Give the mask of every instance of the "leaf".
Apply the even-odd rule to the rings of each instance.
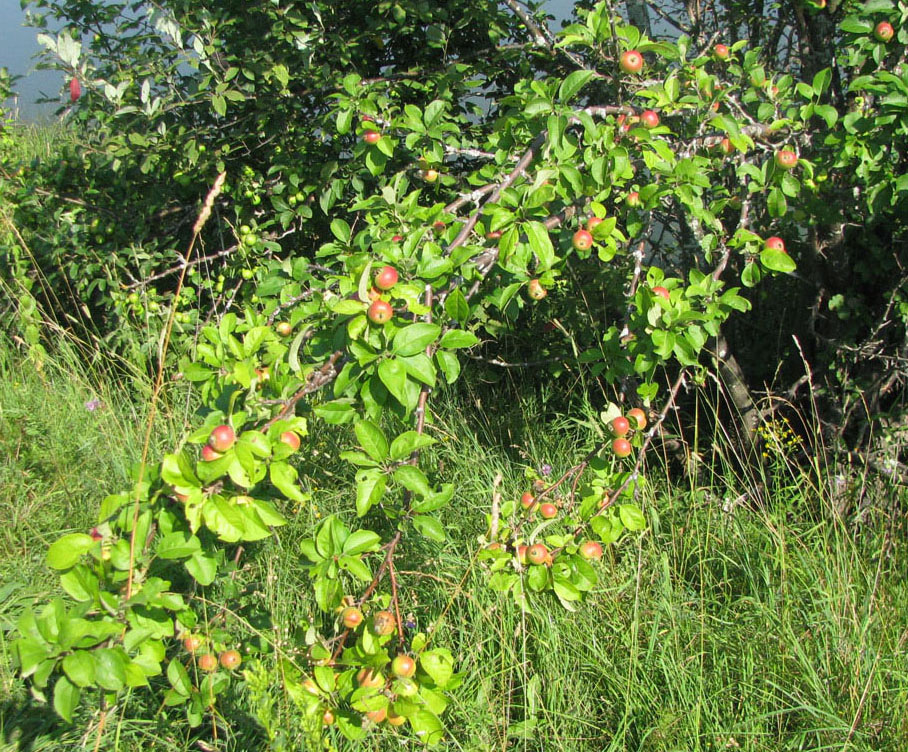
[[[646,528],[646,520],[640,508],[635,504],[623,504],[618,506],[618,512],[621,521],[626,528],[631,531],[638,531]]]
[[[555,252],[547,228],[540,222],[531,221],[524,224],[523,227],[527,234],[530,247],[538,259],[537,273],[550,269],[555,260]]]
[[[453,674],[453,657],[450,651],[444,648],[436,648],[436,649],[424,651],[419,657],[419,667],[428,674],[438,688],[443,689],[449,682]]]
[[[380,427],[368,420],[362,420],[355,424],[354,429],[359,443],[370,457],[377,462],[381,462],[388,458],[388,441]]]
[[[397,461],[408,457],[415,451],[417,451],[436,443],[436,439],[429,436],[412,431],[408,431],[394,438],[391,444],[390,449],[390,459]]]
[[[468,319],[470,315],[470,308],[460,288],[456,288],[446,297],[444,306],[446,313],[460,324],[464,324]]]
[[[410,356],[425,351],[426,347],[437,339],[441,331],[440,325],[418,322],[399,329],[394,339],[394,352],[401,356]]]
[[[53,703],[55,711],[68,723],[72,723],[72,715],[79,702],[81,692],[79,688],[72,684],[64,675],[58,678],[54,688]]]
[[[56,541],[49,547],[46,557],[46,564],[52,568],[60,570],[67,569],[75,565],[83,555],[94,546],[95,542],[89,534],[73,533],[64,536]]]
[[[445,333],[440,342],[439,347],[447,349],[459,349],[472,347],[480,341],[477,336],[471,332],[459,329],[452,329]]]
[[[776,218],[784,216],[787,211],[787,201],[782,191],[777,187],[773,187],[770,191],[767,201],[767,206],[769,210],[770,216]]]
[[[124,651],[118,648],[102,648],[95,651],[96,669],[96,683],[103,688],[118,693],[126,684],[126,671],[125,667],[127,660]]]
[[[192,683],[187,671],[179,659],[175,658],[169,662],[167,670],[167,676],[168,680],[175,691],[182,696],[190,696],[192,689]]]
[[[776,249],[769,248],[760,252],[760,261],[768,270],[784,273],[792,273],[796,268],[796,263],[786,252]]]
[[[424,352],[420,352],[414,355],[406,357],[400,357],[399,360],[404,366],[408,374],[417,380],[430,387],[434,387],[436,380],[436,371],[431,359]]]
[[[199,552],[183,563],[189,574],[202,586],[208,586],[214,581],[217,570],[217,560],[201,552]]]
[[[381,539],[378,534],[368,530],[355,530],[345,541],[343,547],[343,553],[346,555],[354,555],[379,550]]]
[[[356,475],[357,489],[356,504],[357,516],[361,517],[365,515],[374,504],[378,503],[383,495],[386,484],[386,476],[378,470],[372,469],[360,470]]]
[[[400,363],[395,360],[383,360],[378,367],[378,375],[381,382],[395,398],[400,403],[406,407],[408,403],[406,387],[407,375],[406,368]]]
[[[200,540],[186,531],[180,531],[163,536],[158,542],[155,549],[156,554],[159,558],[166,559],[178,559],[190,557],[200,550],[201,546]]]
[[[590,70],[579,70],[571,73],[563,80],[559,88],[558,97],[559,101],[563,103],[568,103],[580,90],[585,85],[596,75],[594,71]]]
[[[418,515],[413,518],[413,524],[415,529],[428,539],[438,542],[443,542],[446,538],[443,526],[436,518],[430,516]]]
[[[305,501],[307,497],[300,489],[298,483],[298,474],[295,468],[283,461],[275,461],[270,464],[269,471],[269,477],[272,484],[283,493],[286,498],[301,503]]]
[[[62,667],[68,679],[75,685],[79,687],[94,686],[96,669],[94,657],[91,652],[84,650],[78,650],[64,657],[62,663]]]

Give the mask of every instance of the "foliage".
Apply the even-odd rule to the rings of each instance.
[[[444,514],[457,491],[425,457],[435,443],[430,395],[459,380],[465,352],[506,335],[535,315],[569,336],[574,367],[604,386],[596,445],[556,481],[536,487],[524,509],[495,489],[479,561],[489,561],[489,586],[530,612],[539,598],[553,597],[571,611],[597,586],[599,574],[583,554],[587,536],[610,545],[646,525],[638,504],[645,454],[685,384],[705,382],[711,364],[706,356],[732,314],[752,307],[742,290],[817,263],[807,239],[828,217],[838,184],[871,186],[856,211],[902,212],[907,185],[879,154],[894,147],[902,123],[905,27],[887,44],[868,34],[884,5],[876,1],[842,22],[843,58],[863,74],[848,84],[875,97],[868,113],[843,114],[841,71],[823,68],[804,80],[776,73],[763,49],[739,40],[726,60],[696,37],[656,40],[616,18],[605,2],[585,10],[554,38],[513,5],[405,3],[379,7],[357,34],[363,3],[162,3],[136,22],[121,3],[37,1],[72,25],[40,40],[83,87],[72,112],[98,139],[71,150],[53,188],[60,193],[78,185],[68,163],[85,172],[86,196],[130,224],[131,253],[100,256],[84,239],[102,227],[89,201],[69,202],[30,228],[30,244],[51,283],[77,282],[76,300],[94,303],[107,328],[129,312],[157,320],[147,351],[162,353],[152,406],[160,393],[172,326],[197,336],[178,338],[179,374],[197,388],[203,406],[196,425],[160,462],[141,463],[126,491],[104,498],[96,527],[53,542],[47,557],[71,603],[58,598],[20,618],[16,652],[21,673],[69,721],[86,689],[100,689],[105,708],[129,690],[163,685],[162,703],[184,706],[189,724],[201,725],[236,673],[233,633],[204,623],[207,588],[228,588],[243,547],[276,535],[293,507],[310,501],[298,478],[315,460],[296,450],[313,430],[351,424],[356,442],[339,455],[354,475],[356,491],[345,518],[329,516],[300,548],[321,614],[290,654],[273,643],[246,645],[246,682],[261,695],[276,681],[300,708],[311,740],[334,722],[348,739],[361,738],[374,722],[401,720],[428,745],[441,741],[448,692],[462,681],[448,647],[434,645],[434,632],[405,633],[394,566],[399,547],[445,542]],[[35,221],[41,200],[29,187],[37,172],[4,176],[23,226]],[[395,651],[418,659],[416,677],[387,675]],[[616,60],[631,49],[646,57],[643,74],[623,73]],[[183,208],[206,179],[211,185],[200,212]],[[645,406],[642,421],[618,423],[629,402]],[[199,639],[186,656],[173,645],[177,637]],[[384,265],[397,271],[392,285],[374,278]],[[107,25],[117,32],[83,39],[82,32]],[[366,617],[346,625],[340,616],[351,607]],[[179,238],[184,255],[162,250]],[[872,274],[887,273],[884,255]]]

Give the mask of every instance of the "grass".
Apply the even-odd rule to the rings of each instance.
[[[905,535],[897,490],[887,486],[860,488],[873,499],[864,514],[841,517],[814,473],[771,453],[762,476],[747,476],[731,462],[702,463],[698,476],[669,479],[670,465],[655,458],[642,499],[651,523],[645,534],[622,541],[601,568],[600,586],[588,603],[569,614],[549,598],[537,599],[529,614],[485,587],[486,571],[473,558],[489,510],[491,481],[501,471],[509,494],[523,488],[523,468],[551,463],[555,476],[573,463],[594,440],[594,410],[579,405],[576,418],[565,417],[550,394],[503,381],[494,390],[465,383],[458,393],[439,397],[433,433],[442,440],[431,459],[458,490],[456,502],[443,516],[450,538],[443,546],[413,539],[397,566],[404,589],[403,607],[424,630],[442,613],[434,640],[455,652],[464,683],[452,693],[444,750],[634,750],[660,752],[707,750],[901,752],[908,747],[908,660],[908,592]],[[89,528],[102,495],[123,488],[141,445],[144,407],[134,401],[134,383],[118,384],[106,368],[85,366],[74,351],[62,348],[41,372],[21,370],[8,345],[0,354],[0,511],[6,523],[0,537],[0,750],[72,750],[94,743],[95,714],[89,707],[72,728],[55,720],[51,711],[31,698],[10,667],[9,642],[16,615],[23,607],[56,593],[55,581],[42,562],[47,544],[62,532]],[[270,621],[246,630],[286,637],[299,636],[316,613],[296,546],[327,513],[340,512],[351,525],[351,472],[331,459],[349,441],[343,431],[318,431],[307,450],[318,453],[304,480],[315,496],[277,539],[250,548],[237,587],[250,586],[246,600],[265,605]],[[102,750],[269,750],[256,716],[265,701],[240,688],[220,705],[230,733],[188,729],[178,713],[136,696],[128,698],[108,725]],[[190,411],[181,395],[171,395],[156,432],[158,454],[177,439]],[[293,708],[279,692],[266,692],[291,749],[304,749]],[[397,750],[401,737],[383,728],[358,746],[335,738],[336,749]],[[91,412],[84,405],[94,398],[104,406]]]

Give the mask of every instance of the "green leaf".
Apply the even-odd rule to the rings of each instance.
[[[474,333],[459,329],[452,329],[445,333],[438,346],[445,349],[459,349],[471,347],[478,343],[479,339]]]
[[[411,356],[397,358],[403,364],[408,374],[417,380],[430,387],[434,387],[436,380],[436,371],[431,359],[423,351]]]
[[[185,562],[184,565],[189,574],[202,586],[208,586],[214,581],[217,571],[217,560],[201,552],[199,552]]]
[[[378,367],[378,375],[381,382],[395,398],[400,403],[406,407],[408,405],[407,392],[407,374],[405,366],[395,360],[388,359],[381,362]]]
[[[443,542],[446,538],[444,529],[439,520],[431,516],[418,515],[413,518],[413,527],[425,537],[436,542]]]
[[[558,97],[559,101],[566,104],[596,75],[594,71],[590,70],[579,70],[571,73],[563,80],[559,88]]]
[[[437,339],[441,331],[441,327],[435,324],[417,322],[398,330],[394,338],[394,352],[401,356],[410,356],[424,351],[426,347]]]
[[[469,319],[470,313],[470,308],[460,288],[456,288],[446,297],[444,306],[446,313],[460,324],[464,324]]]
[[[356,504],[357,516],[362,517],[367,513],[371,506],[379,502],[384,493],[387,477],[378,470],[372,469],[360,470],[356,475],[357,489]]]
[[[443,373],[448,384],[454,383],[459,377],[461,370],[461,366],[460,361],[456,354],[445,350],[438,350],[435,354],[435,359]]]
[[[126,685],[126,671],[125,667],[127,660],[125,654],[121,648],[102,648],[95,651],[96,669],[96,683],[102,688],[116,692],[120,691]]]
[[[454,669],[454,664],[453,657],[450,651],[444,648],[436,648],[436,649],[424,651],[419,657],[419,667],[428,674],[436,686],[443,690],[452,677]]]
[[[760,261],[764,267],[772,271],[783,273],[792,273],[796,268],[796,264],[792,258],[785,252],[777,249],[764,249],[760,254]]]
[[[413,465],[401,465],[395,469],[393,474],[395,481],[401,484],[410,491],[418,496],[426,496],[432,493],[431,487],[424,473],[417,467]]]
[[[93,686],[95,682],[96,667],[94,658],[91,652],[84,650],[78,650],[64,657],[62,663],[62,667],[68,679],[75,685],[79,687]]]
[[[297,470],[286,462],[282,461],[275,461],[270,464],[269,471],[269,477],[272,484],[283,493],[286,498],[300,503],[304,502],[307,498],[298,485],[298,475]]]
[[[773,187],[770,191],[767,201],[767,205],[771,217],[778,218],[784,216],[787,211],[787,201],[781,189],[777,187]]]
[[[54,688],[53,703],[55,711],[68,723],[72,723],[72,719],[73,713],[79,702],[81,690],[70,682],[64,675],[58,678]]]
[[[390,458],[395,461],[401,460],[407,458],[414,452],[437,443],[435,439],[424,434],[420,434],[415,431],[407,431],[394,439],[391,444],[390,449]]]
[[[538,260],[536,271],[538,273],[550,269],[555,260],[555,253],[548,230],[541,222],[532,221],[524,224],[523,227],[527,234],[530,247],[536,256]]]
[[[167,676],[168,680],[175,691],[182,696],[188,697],[191,693],[192,689],[192,682],[183,664],[176,657],[169,662],[167,670]]]
[[[64,536],[56,541],[49,547],[46,558],[46,564],[52,568],[60,570],[67,569],[75,565],[83,555],[94,546],[95,542],[89,534],[73,533]]]
[[[629,530],[634,531],[642,530],[646,528],[646,520],[640,508],[635,504],[623,504],[618,506],[619,517],[624,526]]]
[[[187,531],[174,532],[164,536],[158,541],[155,550],[158,557],[164,559],[178,559],[190,557],[201,549],[201,542],[196,536],[191,534]]]
[[[354,427],[355,432],[360,445],[372,459],[379,463],[388,458],[388,441],[380,427],[371,421],[363,420],[356,423]]]
[[[354,555],[379,550],[381,539],[377,533],[369,530],[356,530],[350,534],[344,543],[342,552],[346,555]]]

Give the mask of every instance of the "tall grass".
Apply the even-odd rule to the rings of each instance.
[[[587,604],[570,614],[549,598],[536,598],[529,613],[485,587],[486,569],[473,558],[489,512],[492,480],[500,471],[508,494],[524,490],[524,467],[552,464],[554,476],[574,463],[597,440],[596,411],[579,398],[571,415],[547,393],[516,381],[481,388],[476,380],[436,400],[437,418],[428,430],[440,441],[430,459],[459,491],[444,519],[449,539],[441,545],[408,539],[408,556],[397,562],[406,613],[455,653],[464,678],[445,717],[448,728],[443,749],[552,751],[837,750],[902,752],[908,748],[908,660],[908,590],[904,524],[898,514],[899,490],[885,485],[854,490],[872,495],[863,514],[831,498],[815,467],[794,461],[794,450],[769,451],[763,471],[743,470],[730,453],[705,455],[695,475],[685,475],[655,454],[641,498],[651,525],[644,534],[622,540],[601,566],[601,585]],[[42,564],[46,545],[61,531],[89,527],[102,495],[123,487],[140,446],[143,411],[129,387],[112,382],[105,368],[88,369],[63,349],[42,373],[20,371],[8,348],[0,356],[0,511],[6,524],[0,535],[0,742],[4,750],[79,749],[90,711],[71,729],[31,700],[9,666],[8,635],[19,608],[54,592],[54,582]],[[275,539],[249,548],[235,586],[268,610],[269,621],[250,623],[242,610],[228,617],[232,628],[272,639],[297,640],[317,614],[296,546],[327,513],[338,512],[351,524],[352,475],[335,457],[351,440],[341,429],[317,432],[307,450],[315,460],[301,480],[313,491],[313,504],[296,511],[290,526]],[[241,691],[223,699],[220,739],[187,728],[176,711],[128,698],[108,727],[104,750],[267,750],[250,693]],[[159,452],[174,444],[186,419],[185,403],[172,396],[156,433]],[[294,749],[303,749],[294,709],[275,687],[273,709]],[[407,747],[391,729],[381,729],[359,746],[334,738],[336,749],[396,750]],[[89,412],[84,403],[98,398],[105,407]]]

